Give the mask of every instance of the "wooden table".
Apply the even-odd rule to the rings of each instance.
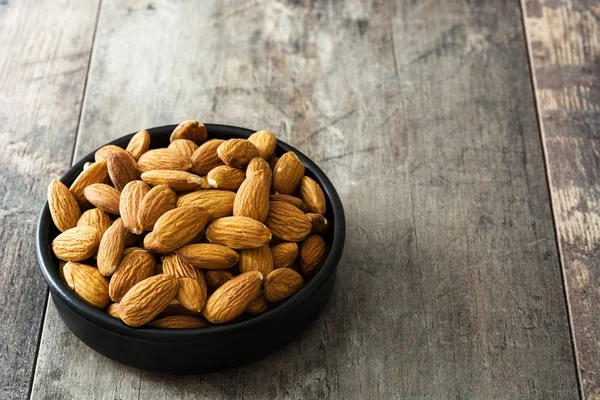
[[[599,3],[591,0],[465,1],[306,1],[4,0],[0,2],[0,298],[0,399],[241,399],[514,398],[600,398],[600,168]],[[346,208],[348,233],[335,293],[322,317],[299,339],[275,355],[243,368],[199,376],[168,376],[148,373],[112,362],[81,344],[59,319],[36,264],[33,234],[49,181],[65,172],[74,161],[107,141],[142,128],[173,123],[189,118],[271,130],[318,162],[336,185]]]

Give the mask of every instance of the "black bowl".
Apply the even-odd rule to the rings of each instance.
[[[36,250],[41,271],[49,286],[52,298],[60,316],[71,331],[88,346],[111,359],[149,371],[173,373],[188,373],[203,372],[243,365],[255,361],[272,353],[286,345],[308,327],[317,317],[325,306],[334,288],[336,269],[342,253],[345,239],[345,219],[342,204],[332,184],[322,171],[309,159],[292,147],[278,140],[276,155],[293,150],[306,167],[306,174],[316,180],[324,190],[327,201],[327,218],[331,226],[325,237],[328,246],[326,256],[318,272],[300,291],[277,307],[258,316],[229,324],[198,329],[170,330],[151,328],[132,328],[85,303],[67,287],[60,277],[58,270],[58,260],[54,257],[50,245],[53,238],[59,233],[52,222],[47,202],[43,207],[36,232]],[[247,138],[253,131],[237,127],[207,124],[208,138]],[[152,147],[166,147],[175,125],[149,129],[152,140]],[[85,162],[94,161],[94,152],[82,159],[60,179],[69,186],[82,170]],[[110,143],[125,148],[133,134],[118,139]]]

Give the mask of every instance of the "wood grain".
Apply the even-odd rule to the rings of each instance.
[[[301,338],[273,356],[243,368],[200,376],[176,377],[141,372],[103,358],[78,341],[65,327],[50,303],[31,398],[208,399],[253,398],[578,398],[578,392],[559,262],[557,254],[519,5],[515,2],[430,1],[412,2],[208,2],[127,1],[103,1],[76,154],[78,158],[110,139],[141,128],[192,118],[271,130],[315,160],[333,180],[345,204],[348,225],[347,246],[341,263],[336,290],[327,310]]]
[[[69,167],[79,116],[97,12],[97,2],[85,1],[44,1],[0,2],[0,143],[0,249],[0,322],[0,398],[7,399],[25,398],[28,394],[36,356],[47,291],[45,283],[37,267],[33,237],[38,214],[46,196],[46,187],[52,179],[60,176]]]
[[[526,16],[539,112],[543,130],[554,212],[571,312],[581,384],[584,396],[590,399],[600,399],[600,266],[600,177],[599,173],[600,143],[598,136],[600,129],[600,63],[600,8],[598,2],[577,0],[560,1],[538,0],[526,0]]]

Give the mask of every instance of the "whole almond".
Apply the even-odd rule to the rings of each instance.
[[[234,277],[230,272],[223,270],[208,270],[207,268],[204,272],[206,282],[208,290],[212,293],[220,287],[225,283],[230,280]]]
[[[104,161],[108,161],[108,159],[111,155],[120,153],[131,158],[135,165],[135,161],[131,155],[122,148],[118,146],[114,145],[106,145],[96,151],[95,156],[95,162]]]
[[[155,186],[163,184],[168,186],[175,191],[189,191],[198,189],[203,183],[203,178],[199,176],[184,171],[172,170],[151,170],[153,171],[148,171],[141,174],[141,179],[145,182],[152,186]]]
[[[98,269],[103,276],[109,276],[113,274],[121,262],[125,245],[125,239],[126,229],[121,218],[118,218],[107,230],[102,237],[98,251],[97,259]]]
[[[71,228],[75,227],[81,215],[81,211],[75,197],[61,181],[55,179],[50,184],[48,188],[48,204],[53,222],[60,231],[63,232]]]
[[[93,184],[106,182],[108,178],[107,162],[103,160],[94,163],[80,174],[70,187],[70,191],[75,197],[81,206],[88,205],[89,203],[84,194],[85,188]]]
[[[198,234],[205,226],[208,220],[208,212],[204,209],[200,207],[181,207],[169,211],[162,215],[157,221],[152,232],[158,245],[156,251],[160,254],[166,254],[175,250],[185,245],[195,238]]]
[[[179,152],[166,148],[156,149],[150,150],[141,155],[138,161],[138,168],[141,173],[153,170],[174,170],[189,171],[191,168],[191,162],[187,159],[181,156]]]
[[[208,182],[210,186],[216,189],[235,191],[237,190],[245,179],[246,175],[244,171],[233,167],[224,165],[216,167],[209,172],[207,176]]]
[[[291,266],[297,258],[299,250],[297,244],[292,242],[287,242],[274,246],[270,249],[272,256],[274,269],[282,268],[286,268]]]
[[[201,328],[206,326],[209,324],[202,318],[197,316],[185,315],[173,315],[159,318],[149,323],[148,326],[155,328],[174,329],[188,329]]]
[[[194,153],[192,156],[192,169],[194,173],[204,176],[211,170],[216,167],[224,164],[222,160],[218,157],[217,149],[225,140],[214,139],[208,141],[200,146]]]
[[[118,153],[112,154],[108,157],[107,164],[107,169],[110,178],[115,187],[119,190],[123,190],[126,184],[138,178],[137,165],[129,153],[125,152]]]
[[[110,300],[108,293],[108,282],[99,272],[96,268],[84,264],[73,262],[68,262],[64,267],[64,271],[69,286],[83,301],[92,306],[101,309],[107,306]]]
[[[233,212],[233,206],[236,195],[233,191],[215,190],[204,191],[200,190],[179,197],[177,204],[178,207],[189,206],[196,206],[205,208],[209,214],[209,221],[228,216],[231,216]]]
[[[308,213],[306,214],[310,221],[311,221],[312,227],[311,233],[317,233],[321,234],[326,233],[329,227],[329,224],[327,220],[323,215],[314,213]]]
[[[84,226],[71,228],[58,235],[52,242],[51,246],[57,258],[66,261],[81,261],[91,257],[96,254],[101,238],[97,229],[91,227]]]
[[[273,188],[276,193],[287,194],[293,193],[297,188],[304,174],[305,170],[304,164],[300,161],[295,153],[290,151],[282,155],[276,165],[273,171]]]
[[[201,279],[187,278],[189,277],[179,278],[180,284],[178,292],[176,296],[177,300],[186,308],[192,311],[197,312],[202,311],[207,299],[207,289],[203,274],[201,275]]]
[[[304,280],[300,274],[289,268],[280,268],[273,271],[266,279],[264,285],[264,294],[267,301],[271,303],[276,303],[288,298],[297,292],[304,285]]]
[[[241,249],[256,248],[268,243],[271,239],[271,232],[265,225],[258,221],[247,217],[234,216],[221,218],[210,223],[206,230],[206,237],[211,243],[224,245],[233,249]]]
[[[258,155],[263,159],[268,160],[273,154],[275,150],[277,141],[276,136],[271,132],[267,130],[262,130],[256,132],[249,137],[248,136],[248,141],[255,145],[258,151]]]
[[[235,196],[233,207],[233,215],[252,218],[261,222],[265,221],[267,217],[269,209],[269,195],[271,183],[267,174],[263,171],[256,171],[245,179],[239,188]]]
[[[272,255],[268,245],[264,245],[257,248],[240,250],[240,256],[238,266],[241,273],[252,271],[259,271],[265,276],[266,276],[273,271],[274,267]]]
[[[169,304],[159,315],[160,317],[169,316],[179,316],[181,315],[200,316],[202,312],[197,312],[191,311],[184,307],[177,299],[173,299]]]
[[[249,176],[255,172],[260,171],[265,171],[266,175],[270,185],[272,181],[272,170],[267,161],[260,157],[254,157],[250,162],[247,167],[246,172],[246,176]]]
[[[304,176],[301,181],[300,190],[301,196],[304,201],[308,206],[313,213],[324,215],[326,211],[326,201],[325,196],[322,189],[318,183],[308,176]]]
[[[155,265],[155,257],[147,251],[142,249],[133,251],[124,256],[118,267],[112,276],[109,283],[109,294],[112,300],[116,302],[121,301],[122,297],[137,283],[154,275]]]
[[[129,254],[135,251],[146,250],[141,247],[126,247],[123,252],[123,257],[127,256]]]
[[[85,163],[84,163],[83,167],[83,171],[84,171],[90,167],[94,162],[93,161],[89,161]]]
[[[170,149],[179,152],[182,156],[191,162],[193,154],[198,148],[197,144],[191,140],[185,139],[178,139],[171,142],[167,149]]]
[[[128,291],[119,303],[119,313],[121,318],[127,325],[135,327],[144,325],[152,320],[164,310],[177,293],[179,286],[179,281],[175,276],[162,274],[150,277],[137,283]]]
[[[254,298],[248,305],[245,311],[251,314],[256,315],[260,314],[266,311],[270,308],[270,303],[266,299],[264,295],[264,291],[260,290],[258,294]]]
[[[141,227],[145,230],[152,230],[157,220],[165,213],[175,208],[177,201],[177,196],[175,192],[166,185],[157,185],[150,190],[144,197],[139,205],[138,214],[138,220]]]
[[[217,149],[217,153],[220,159],[226,164],[233,167],[240,167],[249,163],[252,158],[258,156],[258,151],[255,145],[244,139],[229,139],[220,145]]]
[[[210,269],[226,269],[235,265],[239,259],[238,253],[228,247],[216,244],[197,243],[199,244],[189,244],[174,251],[181,259],[197,268]]]
[[[137,161],[140,157],[143,154],[149,150],[151,142],[151,138],[149,132],[146,130],[139,130],[131,139],[127,146],[126,151]]]
[[[229,322],[242,314],[248,305],[255,297],[260,290],[263,277],[261,273],[257,271],[252,271],[241,274],[225,283],[219,288],[209,297],[203,310],[203,314],[208,321],[216,324]]]
[[[106,310],[107,314],[114,318],[119,319],[120,321],[119,308],[119,304],[117,303],[113,303],[109,305]]]
[[[120,191],[106,184],[96,183],[86,187],[84,191],[84,195],[89,202],[98,208],[108,213],[115,215],[119,215]]]
[[[295,196],[290,195],[278,194],[279,193],[270,195],[270,201],[279,201],[287,203],[292,205],[296,207],[302,211],[306,213],[310,211],[310,210],[304,201],[300,198]]]
[[[272,234],[280,238],[285,241],[296,242],[300,241],[308,236],[312,228],[312,224],[306,215],[302,211],[290,204],[278,201],[271,201],[267,220],[265,221],[265,225],[271,230]]]
[[[179,278],[192,278],[198,280],[203,273],[197,269],[191,264],[184,260],[176,254],[170,254],[162,258],[163,266],[163,273],[173,275]]]
[[[110,217],[103,211],[97,208],[93,208],[83,212],[81,216],[77,222],[76,226],[86,226],[96,228],[101,236],[103,235],[106,230],[110,227],[111,223]]]
[[[194,120],[188,120],[181,123],[175,128],[170,137],[170,141],[172,142],[179,139],[187,139],[192,141],[199,145],[205,142],[207,138],[207,131],[205,126],[200,121]]]
[[[134,234],[138,235],[143,232],[143,228],[138,219],[138,214],[141,202],[146,195],[150,190],[150,188],[144,181],[132,181],[127,184],[123,190],[120,197],[120,203],[119,208],[121,217],[125,228]]]
[[[313,234],[309,236],[301,243],[299,253],[300,264],[301,270],[304,275],[310,274],[316,270],[324,257],[326,249],[326,244],[323,238],[317,234]]]

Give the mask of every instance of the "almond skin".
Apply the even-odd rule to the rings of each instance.
[[[256,315],[260,314],[266,311],[270,308],[270,303],[266,299],[264,295],[264,291],[262,289],[247,306],[245,311],[251,314]]]
[[[225,190],[236,191],[245,179],[246,175],[244,171],[230,166],[219,166],[209,171],[207,177],[208,183],[212,188]]]
[[[126,229],[121,218],[119,218],[109,227],[102,237],[98,251],[97,259],[98,269],[103,276],[109,276],[113,274],[121,262],[125,245],[125,239]]]
[[[326,201],[324,193],[322,189],[318,183],[308,176],[304,176],[301,181],[300,187],[300,191],[302,198],[309,208],[311,212],[323,215],[326,213]]]
[[[279,161],[279,157],[275,156],[272,156],[268,161],[269,165],[274,172],[275,168],[275,167],[278,161]]]
[[[184,307],[177,299],[173,299],[169,304],[159,315],[159,317],[170,316],[190,315],[191,316],[201,316],[201,312],[197,312],[191,311]]]
[[[144,181],[132,181],[126,185],[121,194],[119,208],[121,217],[125,228],[134,234],[138,235],[143,232],[143,228],[138,219],[139,208],[143,199],[151,189]]]
[[[57,180],[53,180],[48,187],[48,203],[52,219],[57,228],[62,232],[66,231],[68,229],[75,227],[81,215],[81,211],[75,197],[61,181]]]
[[[197,174],[204,176],[211,170],[216,167],[224,164],[217,154],[217,150],[220,145],[226,141],[218,139],[214,139],[208,141],[200,146],[194,153],[192,156],[192,171]]]
[[[205,142],[207,138],[207,132],[206,128],[204,124],[197,120],[188,120],[181,123],[175,128],[170,137],[170,141],[172,142],[179,139],[187,139],[192,141],[199,145]]]
[[[119,304],[117,303],[113,303],[109,305],[106,310],[107,314],[114,318],[119,319],[120,321],[119,308]]]
[[[220,159],[226,164],[233,167],[240,167],[248,164],[252,158],[258,156],[258,151],[254,144],[245,139],[229,139],[220,145],[217,149],[217,153]]]
[[[197,268],[210,269],[226,269],[235,265],[239,259],[238,253],[228,247],[216,244],[197,243],[199,244],[189,244],[174,251],[181,259]]]
[[[301,198],[290,195],[278,194],[273,194],[269,197],[271,201],[279,201],[287,203],[292,205],[296,207],[302,211],[302,212],[306,213],[310,211],[308,207],[305,203]]]
[[[100,234],[101,237],[106,230],[110,227],[111,223],[110,217],[103,211],[97,208],[93,208],[84,212],[81,216],[77,222],[76,226],[80,227],[85,226],[96,228]]]
[[[313,273],[319,266],[324,257],[326,249],[326,244],[323,238],[317,234],[313,234],[309,236],[301,243],[299,252],[300,266],[302,273],[306,275]]]
[[[274,152],[276,147],[277,140],[275,135],[271,132],[267,130],[262,130],[256,132],[249,137],[248,141],[255,145],[258,151],[258,155],[265,160],[270,159]]]
[[[252,271],[260,271],[264,276],[268,276],[274,269],[274,265],[272,255],[268,245],[264,245],[254,249],[248,249],[240,250],[240,258],[238,264],[239,269],[241,273]]]
[[[201,280],[186,277],[182,278],[179,278],[180,286],[176,298],[185,308],[191,311],[199,312],[203,309],[207,299],[207,289],[203,274]]]
[[[152,230],[157,220],[165,213],[175,208],[177,201],[177,196],[175,192],[166,185],[157,185],[150,190],[144,197],[139,205],[138,214],[138,221],[143,230]]]
[[[302,240],[308,236],[312,228],[312,224],[306,215],[302,211],[290,204],[283,202],[275,201],[271,201],[270,204],[268,217],[264,224],[271,230],[271,233],[285,241],[297,242]]]
[[[177,329],[186,329],[201,328],[206,326],[209,324],[202,318],[197,316],[185,315],[173,315],[156,319],[147,325],[154,328]]]
[[[124,296],[119,304],[119,313],[121,318],[127,325],[135,327],[141,326],[149,322],[162,312],[174,298],[179,288],[179,281],[175,276],[162,274],[150,277],[135,284]]]
[[[75,227],[67,230],[56,237],[52,242],[51,246],[57,258],[66,261],[82,261],[95,255],[98,249],[101,237],[97,229],[90,227],[82,226],[84,227]]]
[[[274,246],[270,249],[272,255],[273,265],[274,269],[290,267],[296,259],[299,251],[297,243],[290,242],[286,242],[278,245]]]
[[[108,282],[99,272],[96,268],[84,264],[73,262],[68,262],[64,267],[64,272],[69,286],[83,301],[92,306],[101,309],[107,306],[110,300],[108,293]]]
[[[314,213],[308,213],[306,214],[310,221],[311,221],[312,227],[311,233],[317,233],[321,234],[326,233],[329,227],[329,224],[327,220],[323,215]]]
[[[270,241],[272,236],[270,231],[263,223],[247,217],[234,216],[221,218],[210,223],[206,231],[206,237],[211,243],[224,245],[233,249],[244,249],[260,247]]]
[[[198,234],[205,226],[208,220],[208,212],[204,209],[200,207],[181,207],[169,211],[162,215],[157,221],[152,232],[154,236],[151,240],[154,240],[159,245],[153,249],[160,254],[167,254],[185,245],[195,238]],[[144,243],[146,246],[146,239]]]
[[[208,290],[212,293],[220,287],[225,283],[230,280],[234,277],[230,272],[223,270],[205,270],[204,273],[207,286]]]
[[[177,204],[178,207],[189,206],[196,206],[205,208],[209,214],[209,221],[228,216],[233,215],[233,206],[236,195],[233,191],[217,190],[204,191],[200,190],[182,196],[178,199]]]
[[[108,159],[111,155],[120,153],[131,158],[135,165],[135,161],[133,157],[122,148],[118,146],[114,145],[106,145],[96,151],[95,156],[95,162],[104,161],[108,161]]]
[[[142,249],[133,251],[124,256],[118,267],[112,276],[109,283],[109,294],[111,299],[118,303],[128,291],[137,283],[154,275],[155,265],[155,259],[153,255],[147,251]]]
[[[143,154],[149,150],[151,142],[151,138],[149,132],[146,130],[139,130],[131,139],[127,146],[126,151],[137,161],[141,156]]]
[[[103,160],[94,163],[86,169],[78,176],[70,187],[70,191],[75,197],[81,206],[88,205],[89,203],[84,194],[84,189],[93,184],[106,182],[108,178],[107,162]]]
[[[193,153],[199,148],[197,144],[191,140],[185,139],[178,139],[171,142],[167,149],[170,149],[179,152],[182,156],[191,162]]]
[[[304,164],[300,161],[295,153],[290,151],[282,155],[273,170],[273,181],[272,185],[275,192],[283,194],[291,194],[296,190],[304,174],[305,170]]]
[[[175,191],[189,191],[198,189],[203,183],[203,178],[199,176],[184,171],[172,170],[151,170],[153,171],[148,171],[141,174],[141,179],[148,184],[152,186],[155,186],[163,184],[168,186]]]
[[[107,160],[107,168],[110,179],[115,187],[119,190],[123,190],[126,184],[138,178],[137,165],[129,153],[125,152],[121,152],[119,153],[111,154]]]
[[[119,215],[120,191],[106,184],[96,183],[85,188],[84,193],[87,200],[96,207],[110,214]]]
[[[272,180],[272,170],[267,161],[260,157],[254,157],[250,162],[247,167],[246,172],[247,177],[258,171],[264,171],[266,175],[270,187]]]
[[[276,303],[285,300],[300,290],[304,283],[302,276],[295,271],[289,268],[279,268],[272,272],[266,279],[264,285],[264,294],[267,301],[271,303]]]
[[[263,171],[256,171],[245,179],[239,188],[235,196],[233,207],[233,215],[238,216],[249,217],[261,222],[265,221],[267,217],[269,209],[269,195],[271,183],[267,174]]]
[[[218,324],[228,322],[234,319],[244,312],[251,300],[253,300],[260,290],[263,278],[261,273],[256,271],[252,271],[241,274],[225,283],[219,288],[209,297],[202,313],[209,322]]]
[[[192,278],[198,280],[202,274],[202,272],[198,270],[192,265],[180,257],[176,254],[170,254],[162,258],[163,268],[163,273],[173,275],[179,278]]]
[[[160,148],[147,151],[138,159],[138,168],[141,173],[153,170],[172,170],[189,171],[191,168],[191,162],[183,157],[176,151],[166,148]]]

